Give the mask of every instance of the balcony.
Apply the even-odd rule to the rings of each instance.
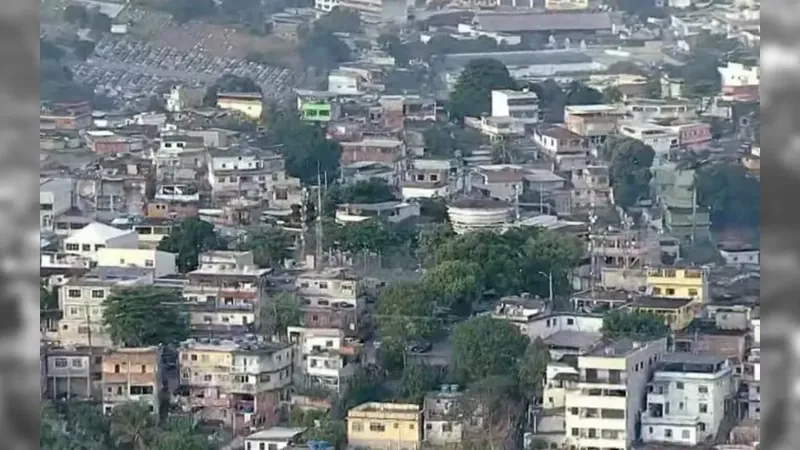
[[[239,382],[231,382],[229,386],[229,391],[233,393],[245,393],[252,394],[256,392],[256,386],[255,384]]]

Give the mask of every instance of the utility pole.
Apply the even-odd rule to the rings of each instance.
[[[590,290],[593,296],[595,288],[596,268],[595,239],[595,226],[597,219],[595,208],[594,190],[591,191],[592,196],[590,205],[589,220],[589,235],[590,243],[589,241],[590,261]]]
[[[323,212],[322,189],[321,176],[318,167],[317,178],[317,201],[318,207],[317,218],[315,226],[315,263],[314,261],[315,268],[321,268],[323,249],[323,231],[322,220]]]
[[[548,279],[549,295],[549,304],[551,308],[553,305],[554,298],[553,281],[552,271],[551,271],[547,273],[541,271],[537,272]]]
[[[695,243],[696,233],[697,197],[697,191],[695,183],[693,181],[692,188],[692,216],[691,231],[690,242],[693,247]]]

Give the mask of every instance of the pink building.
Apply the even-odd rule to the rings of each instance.
[[[711,126],[706,123],[691,123],[689,124],[675,125],[673,128],[678,132],[679,138],[679,144],[681,148],[693,150],[700,150],[706,148],[712,140]]]

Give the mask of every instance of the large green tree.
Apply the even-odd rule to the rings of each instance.
[[[169,235],[165,237],[158,245],[159,250],[177,254],[176,263],[179,270],[184,273],[194,270],[198,267],[200,253],[211,250],[219,250],[225,248],[224,240],[217,235],[212,224],[196,218],[188,218],[174,224]]]
[[[259,305],[259,312],[258,329],[260,333],[271,335],[285,336],[287,327],[301,325],[303,315],[301,308],[301,298],[294,294],[289,292],[281,292],[267,298],[263,304]]]
[[[453,360],[454,375],[461,381],[466,383],[482,380],[492,376],[501,375],[507,375],[509,370],[517,367],[526,350],[528,343],[528,338],[522,335],[517,327],[507,321],[500,320],[485,316],[480,316],[461,323],[455,327],[452,334]]]
[[[380,335],[383,340],[392,340],[404,346],[414,341],[431,337],[437,329],[439,325],[433,316],[435,302],[425,290],[421,283],[414,281],[395,282],[387,287],[379,294],[377,301],[377,319]]]
[[[516,89],[516,83],[511,77],[507,68],[499,60],[486,58],[471,60],[465,67],[459,77],[455,87],[448,100],[448,109],[451,117],[460,120],[466,117],[479,117],[484,113],[491,113],[491,91],[501,89]]]
[[[453,261],[445,261],[432,267],[425,272],[423,279],[424,287],[436,301],[438,306],[447,308],[457,314],[466,315],[471,313],[473,304],[479,301],[482,297],[484,286],[483,278],[484,274],[478,262],[455,260]]]
[[[243,242],[237,243],[237,249],[243,251],[249,251],[253,252],[254,262],[258,267],[279,267],[287,260],[292,258],[293,254],[292,248],[294,244],[294,238],[288,233],[281,229],[275,228],[256,232],[247,235]]]
[[[695,177],[695,186],[699,205],[710,209],[713,228],[722,229],[729,227],[747,227],[756,228],[760,226],[760,179],[751,175],[741,166],[723,163],[716,163],[704,166],[697,170]]]
[[[628,138],[609,137],[600,149],[600,156],[610,162],[609,175],[611,185],[614,190],[614,199],[616,204],[625,207],[635,206],[638,200],[649,197],[652,174],[650,169],[653,163],[655,153],[652,147],[636,139]]]
[[[604,335],[610,338],[628,337],[645,339],[658,338],[668,335],[669,329],[665,324],[663,319],[653,314],[640,311],[626,311],[617,309],[606,312],[603,318],[603,327],[602,331]]]
[[[271,116],[268,124],[269,134],[266,144],[278,146],[278,150],[284,157],[287,174],[300,180],[309,185],[316,185],[318,176],[332,180],[338,177],[341,146],[337,143],[327,139],[325,129],[318,126],[301,120],[298,116],[284,112],[279,112]]]
[[[169,289],[150,287],[132,287],[115,290],[103,300],[103,319],[112,340],[115,344],[127,347],[141,347],[180,342],[188,337],[188,322],[180,307],[183,302],[182,297],[177,293]]]

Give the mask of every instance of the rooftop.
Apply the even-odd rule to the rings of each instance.
[[[257,92],[221,92],[217,94],[218,98],[222,97],[231,98],[253,100],[260,100],[264,97],[261,93]]]
[[[631,303],[632,306],[645,308],[660,309],[680,309],[692,303],[693,299],[681,299],[657,297],[644,296],[636,299]]]
[[[205,338],[199,339],[189,339],[180,343],[180,349],[202,351],[225,352],[241,352],[264,353],[270,353],[282,350],[290,346],[290,344],[281,344],[267,341],[258,338],[254,335],[247,335],[243,338],[231,339],[209,339]]]
[[[488,12],[476,14],[474,21],[479,24],[480,29],[488,31],[513,32],[558,31],[608,30],[612,29],[612,19],[610,14],[606,12],[547,12],[519,13],[521,12],[507,13]]]
[[[441,57],[445,68],[456,69],[465,67],[470,61],[478,58],[489,57],[496,59],[501,62],[509,68],[544,65],[591,63],[593,59],[584,53],[576,50],[538,50],[532,51],[493,52],[489,53],[458,53],[445,55]]]
[[[565,112],[569,114],[575,115],[586,114],[609,113],[619,113],[619,108],[613,105],[603,104],[595,104],[591,105],[575,105],[565,106]]]
[[[307,428],[299,428],[295,427],[291,428],[285,427],[273,427],[268,429],[255,432],[245,437],[245,440],[257,440],[280,441],[288,441],[297,436],[305,432]]]
[[[543,340],[546,345],[555,348],[570,348],[583,350],[588,349],[602,339],[602,334],[598,332],[587,332],[567,330],[562,330],[552,334]]]
[[[136,233],[131,230],[121,230],[117,228],[97,222],[92,222],[79,230],[67,238],[66,241],[71,242],[83,243],[84,242],[104,242],[133,233]]]
[[[605,357],[626,357],[634,353],[647,346],[650,342],[636,340],[625,337],[604,344],[588,352],[586,356]]]
[[[547,125],[541,127],[537,130],[540,134],[559,140],[578,140],[582,139],[582,136],[569,130],[561,125]]]
[[[385,403],[375,402],[368,402],[349,409],[348,413],[359,412],[374,412],[397,413],[415,413],[420,412],[421,409],[419,405],[415,404]]]

